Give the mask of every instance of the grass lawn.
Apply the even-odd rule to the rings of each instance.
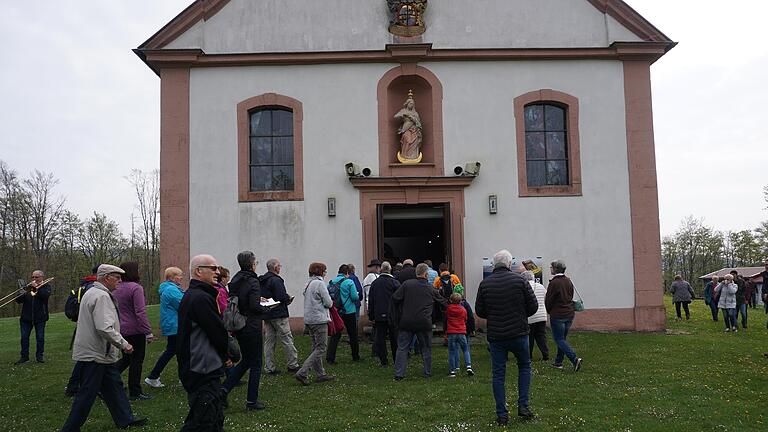
[[[750,309],[750,329],[736,334],[723,332],[722,321],[713,324],[702,301],[692,304],[692,321],[677,323],[672,320],[673,309],[667,296],[669,334],[617,334],[575,333],[568,337],[579,356],[585,359],[581,373],[553,369],[535,353],[530,405],[538,419],[524,424],[516,421],[516,368],[513,360],[508,367],[507,393],[513,419],[508,429],[547,431],[649,431],[670,430],[693,431],[767,431],[766,407],[768,403],[768,360],[761,355],[768,350],[766,319],[762,309]],[[341,345],[337,365],[326,368],[339,379],[335,382],[301,387],[289,374],[262,377],[261,398],[268,408],[260,412],[245,412],[245,387],[237,388],[231,396],[225,426],[228,431],[350,430],[395,431],[460,431],[497,430],[490,381],[490,359],[482,343],[471,347],[476,377],[460,376],[454,379],[447,378],[447,348],[433,346],[433,378],[420,378],[420,360],[410,362],[407,378],[401,382],[392,381],[392,369],[377,368],[366,344],[361,350],[365,361],[352,363],[348,347]],[[53,315],[46,329],[46,364],[11,365],[18,357],[18,319],[0,319],[0,368],[5,372],[0,379],[0,431],[54,431],[63,424],[72,402],[62,394],[72,366],[68,346],[74,325],[61,314]],[[161,376],[166,388],[145,390],[155,399],[133,403],[133,412],[150,418],[149,431],[179,430],[187,410],[186,396],[177,378],[175,359]],[[105,405],[97,401],[83,430],[100,431],[115,429]],[[144,369],[147,374],[165,344],[164,340],[149,345]],[[303,335],[296,338],[301,360],[308,354],[309,338]],[[158,324],[158,306],[149,307],[151,323]]]

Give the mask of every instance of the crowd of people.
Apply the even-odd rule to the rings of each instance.
[[[301,363],[291,332],[288,307],[293,301],[280,274],[282,266],[277,258],[266,261],[267,272],[259,276],[256,272],[258,264],[254,252],[246,251],[237,254],[238,271],[233,276],[210,255],[196,255],[189,264],[189,285],[184,288],[185,272],[176,266],[167,268],[158,290],[160,297],[160,331],[167,344],[143,383],[152,388],[164,387],[160,377],[172,357],[177,357],[179,379],[188,395],[189,411],[181,431],[221,431],[228,397],[248,372],[246,410],[266,409],[258,394],[262,370],[271,375],[282,373],[274,357],[278,345],[283,347],[287,370],[303,386],[336,380],[324,367],[324,362],[334,366],[343,332],[347,333],[352,361],[360,361],[361,314],[370,322],[371,355],[381,367],[393,366],[393,380],[404,381],[410,357],[421,355],[424,378],[432,376],[433,331],[441,329],[448,352],[447,377],[456,378],[463,368],[467,377],[475,374],[471,352],[471,339],[475,334],[475,315],[486,320],[497,421],[505,425],[509,420],[504,386],[508,353],[515,355],[518,367],[518,415],[525,420],[533,417],[528,400],[534,344],[538,345],[543,360],[549,360],[545,326],[548,314],[557,351],[552,367],[562,369],[566,357],[577,372],[583,363],[565,339],[574,317],[573,288],[562,261],[553,262],[549,272],[553,275],[546,290],[525,267],[514,267],[511,254],[504,250],[493,256],[493,272],[479,284],[474,311],[466,299],[461,279],[442,263],[436,272],[429,261],[416,264],[410,258],[396,265],[372,259],[361,283],[352,264],[340,264],[336,275],[327,280],[327,266],[317,261],[309,265],[307,282],[302,292],[305,330],[311,338],[311,351]],[[118,428],[145,426],[147,419],[134,416],[130,402],[152,399],[143,389],[141,380],[147,344],[156,339],[148,318],[139,267],[134,261],[116,266],[105,264],[95,267],[68,298],[76,300],[76,307],[65,314],[77,324],[72,343],[73,371],[64,392],[74,400],[62,431],[77,431],[84,424],[97,397],[103,399]],[[29,360],[29,338],[32,327],[38,335],[37,361],[43,362],[43,337],[51,284],[42,284],[44,273],[35,270],[33,278],[39,285],[34,296],[21,296],[17,301],[24,304],[21,320],[22,350],[18,365]],[[242,318],[242,325],[233,330],[225,325],[234,313]],[[128,380],[124,388],[121,375],[127,368]]]

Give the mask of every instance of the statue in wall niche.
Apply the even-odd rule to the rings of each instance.
[[[427,0],[387,0],[387,5],[390,11],[390,21],[389,30],[392,34],[403,37],[413,37],[423,34],[425,30],[423,15],[427,7]]]
[[[415,108],[415,102],[413,96],[413,91],[409,90],[408,96],[404,104],[402,109],[397,112],[394,118],[403,122],[398,131],[400,138],[400,150],[397,154],[398,160],[404,164],[416,164],[422,161],[422,153],[420,152],[422,141],[422,124],[418,113]]]

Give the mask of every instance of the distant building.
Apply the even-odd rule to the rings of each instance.
[[[372,258],[431,260],[436,265],[445,261],[461,277],[472,304],[482,275],[482,259],[505,247],[517,257],[542,256],[544,262],[563,258],[587,308],[575,321],[576,329],[657,331],[664,329],[666,318],[661,291],[660,242],[650,78],[650,66],[676,44],[621,0],[487,0],[480,3],[452,0],[424,1],[344,0],[198,0],[134,51],[161,78],[161,264],[184,266],[194,254],[211,253],[231,267],[238,251],[251,248],[260,258],[279,257],[289,292],[300,297],[310,261],[324,261],[332,274],[340,263],[356,263],[360,273]],[[411,93],[420,120],[409,123],[395,117]],[[301,300],[290,305],[292,317],[302,316]]]

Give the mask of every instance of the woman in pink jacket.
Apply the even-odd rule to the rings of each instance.
[[[137,262],[124,262],[120,266],[125,272],[116,290],[112,293],[118,304],[121,334],[133,347],[133,353],[125,354],[116,365],[121,373],[128,367],[128,387],[130,400],[142,400],[151,399],[150,395],[144,393],[141,386],[142,368],[145,355],[146,343],[152,341],[154,337],[146,312],[146,305],[144,289],[140,284],[139,266]]]

